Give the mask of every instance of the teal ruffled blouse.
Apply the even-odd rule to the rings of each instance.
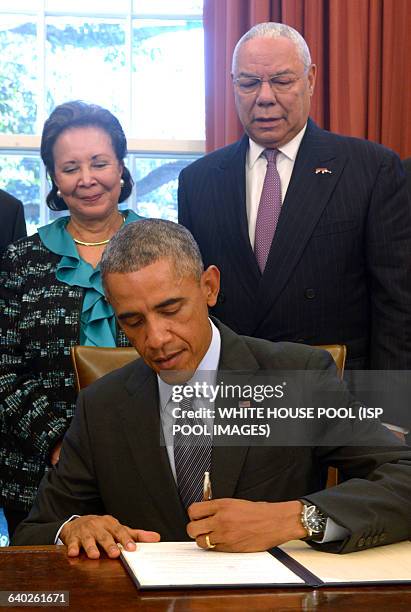
[[[80,318],[80,341],[81,345],[112,347],[116,347],[116,328],[114,311],[105,299],[102,284],[99,265],[95,268],[80,257],[71,236],[66,229],[70,216],[57,218],[54,222],[38,229],[38,234],[45,247],[57,255],[62,255],[56,270],[56,279],[70,286],[79,286],[84,288],[84,296]],[[126,224],[141,219],[138,215],[131,210],[121,211],[124,215]]]

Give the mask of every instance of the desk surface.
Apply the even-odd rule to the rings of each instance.
[[[93,611],[125,611],[140,610],[158,612],[196,611],[201,612],[265,611],[280,610],[286,611],[299,610],[309,611],[318,609],[338,611],[373,612],[383,611],[407,612],[411,610],[411,585],[345,588],[333,587],[315,590],[308,588],[278,589],[225,589],[182,591],[138,591],[120,561],[103,558],[99,560],[90,560],[84,557],[69,559],[64,546],[37,546],[0,548],[0,591],[69,591],[70,608],[47,606],[47,610]],[[40,607],[24,607],[20,610],[40,610]]]

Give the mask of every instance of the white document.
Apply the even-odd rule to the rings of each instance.
[[[302,585],[304,581],[280,562],[267,552],[247,553],[225,553],[200,549],[195,542],[160,542],[156,543],[138,543],[136,551],[130,552],[122,549],[121,555],[129,571],[138,583],[141,588],[189,586],[227,586],[232,585],[247,586],[286,584]]]
[[[387,582],[406,582],[411,581],[411,541],[405,541],[393,544],[341,555],[314,550],[304,542],[297,540],[278,546],[291,557],[297,561],[326,584],[332,584],[372,582],[382,583]]]

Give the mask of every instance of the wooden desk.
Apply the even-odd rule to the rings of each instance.
[[[381,611],[409,612],[411,608],[411,585],[345,588],[337,587],[315,590],[307,588],[283,589],[258,589],[171,591],[138,591],[120,561],[106,558],[95,561],[84,558],[68,559],[64,546],[37,546],[0,548],[0,591],[70,591],[70,608],[48,606],[46,610],[65,610],[86,612],[96,610],[103,612],[131,611],[135,610],[159,612],[218,612],[283,610],[281,611],[341,610],[358,612]],[[25,607],[20,610],[40,610],[40,607]],[[15,610],[19,608],[1,608]]]

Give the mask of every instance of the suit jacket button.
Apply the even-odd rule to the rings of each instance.
[[[370,536],[368,536],[365,541],[366,546],[368,547],[372,546],[372,544],[373,538]]]
[[[305,298],[309,299],[313,299],[315,296],[315,290],[312,288],[307,288],[304,293]]]
[[[365,539],[362,537],[358,540],[357,544],[357,548],[358,546],[359,548],[363,547],[365,543]]]

